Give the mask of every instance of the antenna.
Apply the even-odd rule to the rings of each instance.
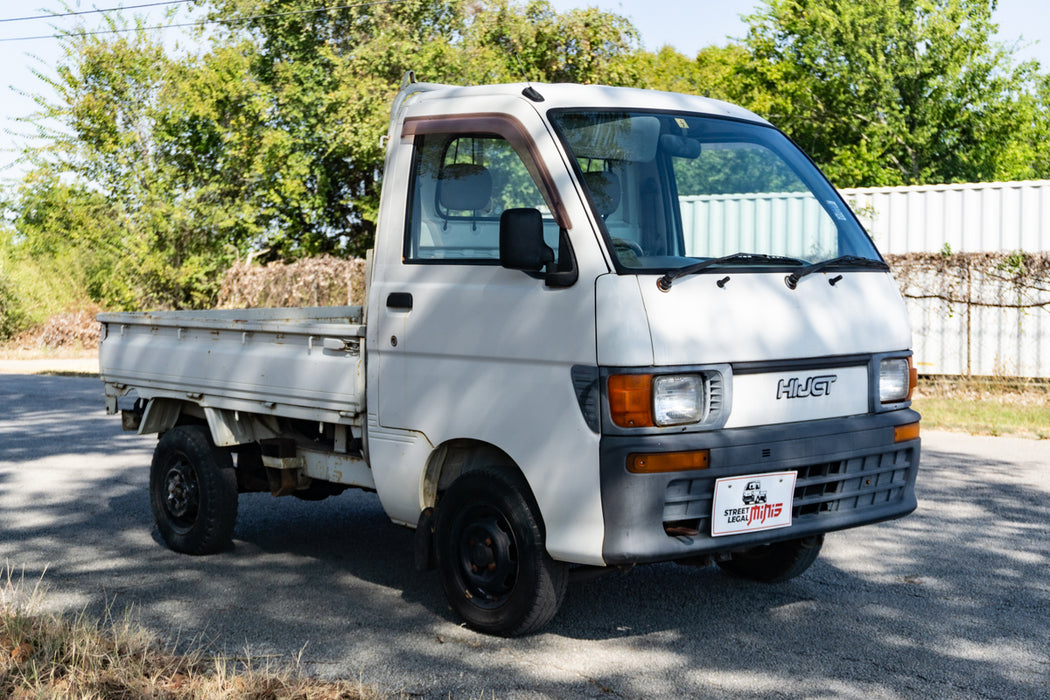
[[[517,51],[515,49],[512,54],[518,64],[519,68],[526,83],[527,87],[523,89],[522,94],[527,98],[537,103],[542,102],[546,99],[531,85],[531,81]]]

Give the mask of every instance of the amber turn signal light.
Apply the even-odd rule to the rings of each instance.
[[[652,375],[646,374],[630,374],[628,375],[611,375],[608,380],[608,390],[611,419],[618,426],[626,428],[653,426],[651,391]]]
[[[895,443],[918,439],[920,435],[920,423],[918,422],[894,427],[894,441]]]
[[[627,468],[630,473],[659,473],[705,469],[709,467],[709,450],[704,450],[695,451],[648,454],[630,454],[627,460]]]

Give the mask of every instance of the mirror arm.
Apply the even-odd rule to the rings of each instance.
[[[574,264],[573,269],[566,271],[551,271],[549,265],[545,275],[545,280],[546,286],[553,288],[565,288],[573,286],[578,281],[578,270]]]
[[[561,228],[559,235],[559,247],[558,260],[548,263],[545,268],[545,283],[547,287],[556,288],[565,288],[573,286],[578,280],[579,274],[578,267],[573,250],[569,242],[566,228]]]

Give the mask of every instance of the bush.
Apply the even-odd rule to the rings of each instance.
[[[24,328],[25,320],[25,312],[21,301],[15,291],[14,286],[6,276],[0,274],[0,340],[6,340]]]
[[[365,261],[360,259],[343,259],[325,255],[301,260],[291,263],[273,262],[263,266],[239,261],[224,273],[217,306],[224,308],[292,307],[359,305],[364,304],[365,288]]]

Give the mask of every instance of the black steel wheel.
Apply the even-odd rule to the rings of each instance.
[[[538,630],[555,615],[563,599],[568,579],[568,565],[550,558],[545,549],[543,531],[527,488],[517,475],[495,467],[467,473],[456,480],[438,503],[435,527],[435,550],[438,570],[447,599],[454,610],[473,628],[483,632],[507,636],[523,635]]]
[[[229,547],[237,515],[238,492],[236,475],[229,452],[215,447],[205,426],[183,425],[171,429],[162,436],[155,450],[150,471],[150,494],[151,508],[162,538],[171,549],[187,554],[202,555],[214,553]]]
[[[728,573],[739,578],[766,583],[776,583],[788,580],[801,574],[813,564],[819,555],[824,539],[823,534],[818,536],[773,543],[733,554],[731,559],[718,562],[719,567]]]

